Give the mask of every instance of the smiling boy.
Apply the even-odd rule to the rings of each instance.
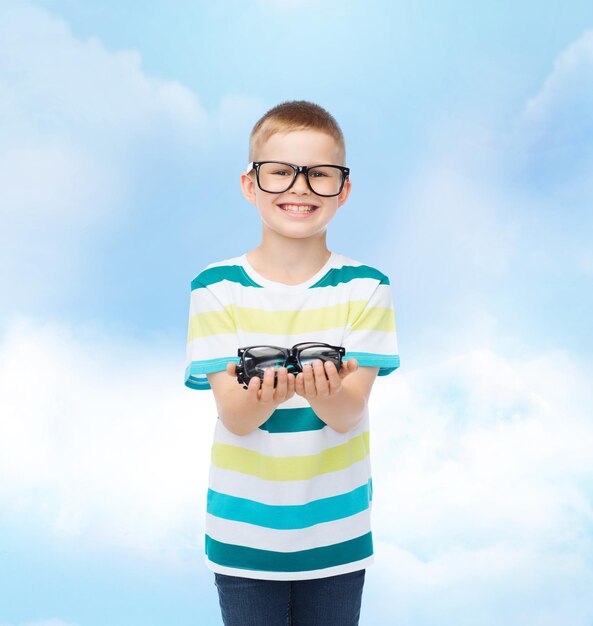
[[[215,430],[208,490],[206,529],[206,563],[214,573],[225,626],[294,624],[347,626],[358,624],[365,570],[374,558],[370,522],[372,487],[370,467],[368,401],[375,378],[393,372],[399,365],[389,280],[381,271],[327,249],[326,228],[352,189],[342,133],[335,119],[320,106],[306,101],[292,101],[275,106],[256,123],[250,138],[249,165],[240,178],[244,197],[258,209],[262,225],[261,244],[241,256],[210,264],[192,282],[185,385],[197,389],[213,389],[219,419]],[[261,366],[244,385],[237,384],[237,375],[248,370],[261,357]],[[248,348],[240,358],[238,350]]]

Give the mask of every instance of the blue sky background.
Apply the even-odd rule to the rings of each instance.
[[[344,130],[354,190],[328,229],[331,249],[382,268],[392,279],[402,366],[395,375],[377,381],[372,397],[376,564],[368,573],[361,623],[424,626],[592,626],[593,428],[591,379],[593,366],[593,9],[590,2],[475,3],[451,0],[421,3],[253,0],[249,2],[105,2],[0,0],[0,589],[1,626],[177,626],[220,623],[215,589],[202,561],[202,523],[210,441],[216,412],[211,398],[182,386],[190,281],[207,263],[243,253],[259,244],[260,225],[254,207],[244,200],[237,181],[247,161],[248,132],[267,108],[287,99],[313,99],[333,113]]]

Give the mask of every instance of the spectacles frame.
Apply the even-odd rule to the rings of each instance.
[[[314,194],[323,197],[333,197],[338,196],[342,191],[345,183],[349,178],[350,168],[333,164],[319,164],[312,166],[297,165],[285,162],[275,161],[259,161],[249,163],[245,173],[248,174],[255,169],[257,182],[261,190],[267,193],[279,194],[288,191],[294,184],[299,174],[303,173],[309,188]],[[259,170],[260,166],[268,163],[275,163],[288,166],[292,168],[294,173],[293,178],[287,188],[282,191],[275,192],[266,190],[261,186],[259,176]],[[333,167],[342,171],[342,179],[338,192],[333,194],[321,194],[315,191],[312,186],[309,179],[309,171],[319,167]]]
[[[238,382],[246,389],[250,378],[245,376],[244,357],[244,353],[253,348],[273,348],[284,354],[285,358],[283,367],[290,365],[297,366],[297,373],[302,370],[302,364],[300,361],[300,353],[303,348],[310,346],[317,346],[329,348],[337,351],[340,357],[339,364],[341,366],[342,360],[345,355],[346,351],[345,347],[339,346],[333,346],[329,344],[321,342],[302,342],[294,345],[292,348],[285,348],[277,346],[267,345],[255,345],[237,349],[240,361],[236,368],[237,378]],[[277,381],[277,374],[275,373],[274,387]]]

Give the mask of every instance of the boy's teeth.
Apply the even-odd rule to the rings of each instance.
[[[303,206],[286,204],[281,206],[286,210],[292,211],[295,212],[307,212],[313,210],[314,207],[310,205],[308,206]]]

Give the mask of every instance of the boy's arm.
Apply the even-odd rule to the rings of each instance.
[[[344,363],[343,371],[339,374],[333,364],[326,364],[325,371],[323,365],[319,362],[313,363],[313,368],[305,367],[303,373],[298,375],[296,385],[296,392],[306,397],[316,415],[334,430],[341,433],[345,433],[355,428],[362,418],[367,406],[371,390],[379,369],[378,367],[359,367],[355,359],[350,359]]]
[[[213,391],[219,417],[227,429],[237,435],[246,435],[253,431],[266,421],[280,404],[294,395],[295,389],[295,378],[293,374],[288,374],[286,367],[278,369],[278,385],[274,388],[274,371],[270,368],[265,372],[263,385],[258,377],[254,377],[250,380],[247,391],[236,382],[236,363],[228,363],[226,371],[207,374],[208,380]]]

